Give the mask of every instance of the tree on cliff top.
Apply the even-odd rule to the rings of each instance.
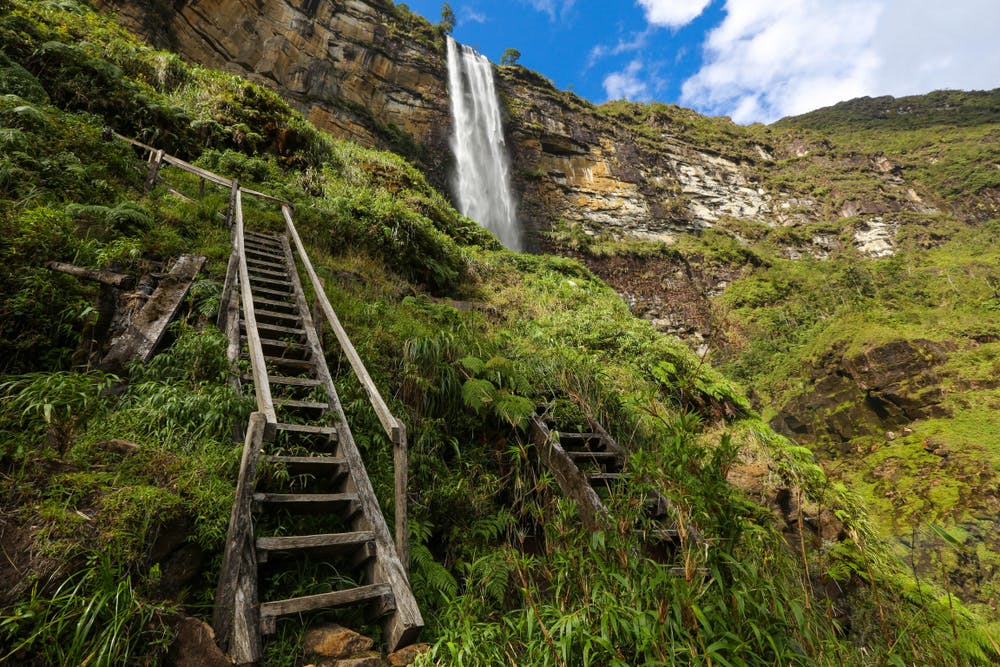
[[[521,56],[521,52],[515,48],[508,48],[503,53],[500,60],[500,65],[511,66],[517,64]]]
[[[445,2],[442,6],[440,27],[445,34],[451,34],[454,28],[456,21],[456,16],[449,3]]]

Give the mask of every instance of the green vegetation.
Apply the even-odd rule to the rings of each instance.
[[[128,146],[103,134],[104,126],[151,141],[294,204],[296,220],[336,310],[383,393],[408,426],[411,449],[412,577],[434,649],[426,664],[910,664],[920,661],[985,665],[998,654],[978,619],[950,595],[911,577],[875,536],[858,505],[799,449],[763,425],[737,387],[682,345],[632,316],[620,297],[576,260],[508,253],[491,236],[452,210],[416,169],[397,156],[333,140],[312,128],[272,93],[229,76],[186,66],[174,57],[145,47],[81,4],[23,2],[0,18],[0,82],[15,82],[0,102],[0,140],[14,147],[0,156],[3,378],[0,390],[0,509],[10,521],[0,592],[0,659],[99,664],[155,663],[170,638],[164,626],[175,612],[207,617],[219,565],[240,451],[229,430],[246,419],[251,402],[230,387],[224,336],[212,326],[230,241],[217,215],[227,202],[221,191],[189,203],[160,187],[144,191],[142,165]],[[135,272],[150,271],[181,251],[206,254],[208,263],[165,352],[117,377],[87,371],[95,355],[94,288],[41,267],[50,258]],[[519,427],[539,402],[548,402],[562,423],[580,426],[583,408],[600,419],[629,451],[628,486],[607,501],[618,522],[613,530],[587,535]],[[380,499],[392,498],[392,450],[339,351],[328,351],[342,401]],[[706,536],[664,559],[644,558],[633,530],[650,487],[672,499],[679,521]],[[301,623],[288,619],[267,647],[268,665],[297,664]],[[793,293],[760,263],[761,277],[732,305],[770,304]],[[798,531],[790,549],[783,533],[791,525],[755,501],[783,493],[799,500]],[[736,466],[762,466],[767,482],[754,500],[727,482]],[[845,536],[828,540],[804,527],[806,507],[834,515]],[[247,199],[247,220],[259,230],[279,230],[281,218],[273,206]],[[320,590],[331,575],[320,567],[281,583],[294,590]],[[844,275],[844,308],[871,292],[862,275]],[[171,569],[170,553],[198,553],[200,566],[182,576]],[[181,192],[197,192],[195,179],[166,170],[164,177]],[[718,232],[701,242],[720,257],[743,257],[735,246],[717,250]]]
[[[521,55],[520,51],[515,48],[509,48],[504,50],[500,60],[500,65],[506,66],[517,65]]]

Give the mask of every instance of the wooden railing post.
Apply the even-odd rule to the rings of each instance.
[[[397,552],[405,573],[409,576],[408,520],[407,516],[408,502],[408,466],[407,435],[405,426],[397,421],[397,429],[393,432],[394,458],[395,505],[395,537]]]
[[[165,155],[163,150],[157,150],[150,155],[150,168],[146,183],[146,189],[152,189],[155,185],[158,177],[159,171]]]
[[[238,664],[257,664],[262,658],[262,646],[259,628],[256,551],[252,523],[253,486],[256,474],[260,450],[267,424],[265,414],[256,411],[250,417],[241,460],[239,476],[227,534],[225,550],[213,610],[213,626],[219,646]]]

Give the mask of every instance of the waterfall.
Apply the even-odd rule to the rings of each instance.
[[[451,144],[456,160],[453,188],[461,213],[474,220],[494,233],[505,246],[513,250],[521,250],[521,234],[510,186],[509,163],[491,64],[488,59],[467,46],[459,45],[449,36],[447,42],[447,63],[449,79],[449,92],[454,129]]]

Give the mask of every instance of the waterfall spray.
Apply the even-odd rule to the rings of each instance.
[[[456,160],[453,188],[461,212],[496,234],[504,245],[513,250],[521,250],[521,231],[516,215],[516,207],[511,193],[508,158],[498,102],[494,84],[492,67],[488,59],[469,47],[457,43],[449,36],[447,42],[447,62],[449,78],[449,91],[454,128],[451,144]]]

